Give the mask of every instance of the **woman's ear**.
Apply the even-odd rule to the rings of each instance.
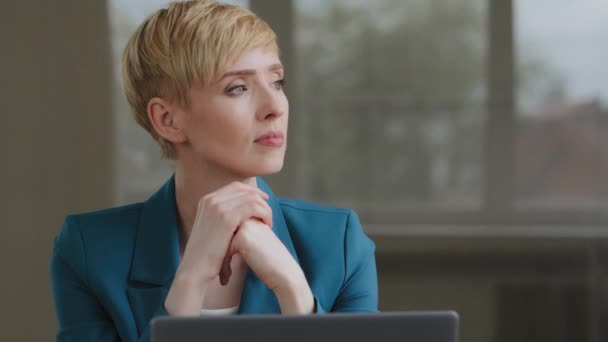
[[[181,125],[179,116],[185,114],[176,106],[175,106],[163,99],[158,97],[154,97],[148,102],[147,111],[148,117],[152,125],[159,136],[172,143],[176,144],[185,142],[187,139],[186,135]]]

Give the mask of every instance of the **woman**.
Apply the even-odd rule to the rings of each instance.
[[[176,2],[154,13],[142,23],[126,46],[123,58],[123,79],[126,96],[136,120],[160,144],[164,157],[175,161],[175,173],[158,192],[145,202],[67,217],[62,230],[56,239],[51,268],[54,298],[60,328],[56,339],[63,341],[148,341],[150,319],[161,315],[192,316],[203,314],[260,313],[306,314],[329,312],[377,311],[377,284],[373,242],[365,236],[355,212],[277,197],[258,176],[279,172],[282,168],[286,145],[288,102],[283,91],[283,72],[275,34],[266,23],[247,10],[210,1]]]

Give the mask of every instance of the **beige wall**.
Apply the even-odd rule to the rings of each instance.
[[[31,0],[26,1],[12,1],[2,5],[3,18],[0,22],[2,49],[0,56],[2,127],[2,164],[0,176],[2,193],[2,232],[0,258],[2,265],[0,331],[0,341],[51,341],[56,327],[50,291],[49,264],[53,237],[60,229],[64,216],[69,212],[111,205],[113,145],[112,126],[109,35],[105,1],[63,1]]]

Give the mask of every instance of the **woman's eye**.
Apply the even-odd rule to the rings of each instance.
[[[240,95],[244,93],[247,90],[245,86],[244,85],[240,85],[228,89],[226,92],[229,95]]]
[[[279,80],[278,80],[272,83],[272,87],[279,90],[283,89],[285,85],[285,80],[283,79]]]

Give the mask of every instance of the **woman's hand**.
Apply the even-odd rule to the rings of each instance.
[[[255,219],[249,219],[240,225],[232,241],[227,259],[229,264],[230,256],[234,254],[240,254],[247,264],[266,286],[273,290],[279,302],[283,314],[312,313],[314,306],[314,298],[302,270],[284,245],[274,233],[269,225]]]
[[[199,202],[196,217],[180,264],[170,290],[164,304],[167,312],[171,315],[199,315],[206,290],[211,282],[225,269],[222,265],[228,253],[231,242],[238,227],[244,222],[253,217],[258,218],[268,226],[272,226],[272,211],[267,202],[268,195],[259,189],[255,187],[241,183],[233,183],[201,198]],[[220,278],[225,279],[223,274]]]

